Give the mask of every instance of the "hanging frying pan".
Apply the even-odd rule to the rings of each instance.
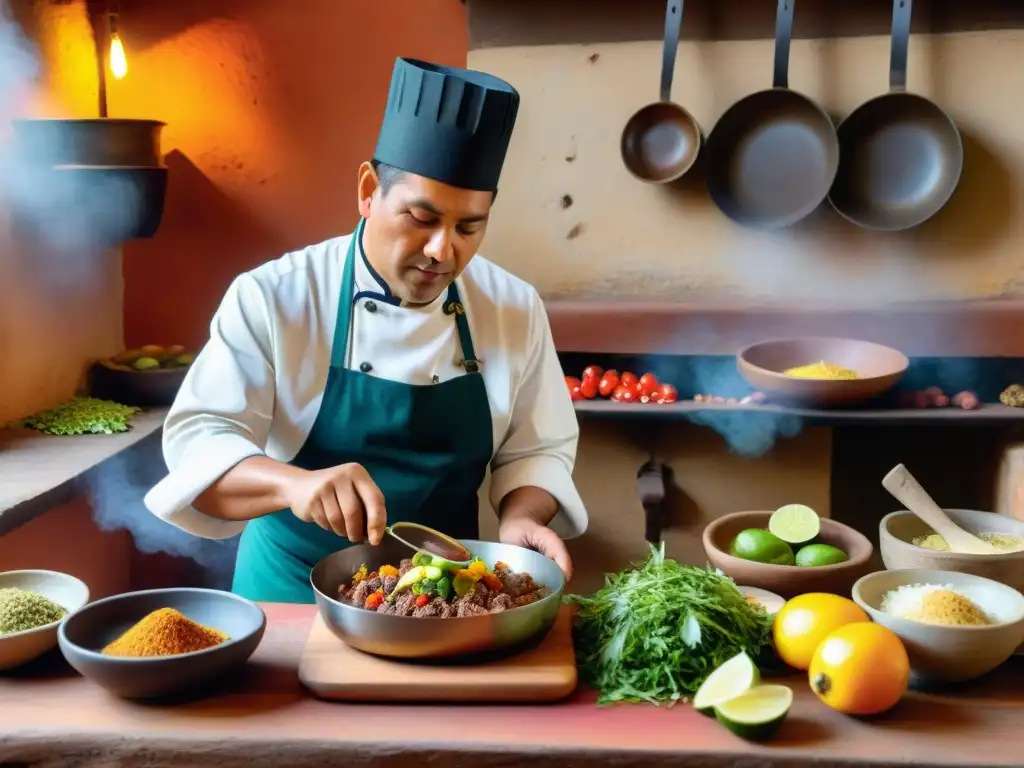
[[[795,0],[779,0],[776,21],[773,87],[747,96],[728,109],[715,126],[706,145],[707,184],[711,198],[726,216],[743,225],[766,229],[774,229],[794,224],[811,213],[825,200],[836,173],[839,159],[839,146],[832,120],[813,100],[788,88],[788,68]]]
[[[926,98],[906,91],[908,51],[913,0],[894,0],[890,69],[890,92],[864,103],[839,125],[838,132],[842,155],[834,185],[830,193],[830,202],[839,213],[855,224],[872,230],[897,231],[917,226],[933,216],[948,202],[959,182],[963,164],[963,145],[957,126],[942,109]]]
[[[702,144],[702,132],[694,117],[681,106],[671,101],[671,91],[676,57],[680,36],[684,0],[667,0],[661,79],[660,100],[644,106],[628,120],[621,136],[620,148],[624,164],[633,176],[645,182],[662,184],[672,182],[682,177],[695,163]]]

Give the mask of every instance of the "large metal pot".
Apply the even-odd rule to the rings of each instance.
[[[387,536],[379,546],[357,545],[330,555],[319,562],[313,569],[310,577],[320,615],[333,633],[350,646],[375,655],[412,659],[444,658],[512,648],[545,636],[557,619],[564,589],[564,576],[556,564],[541,554],[515,546],[476,540],[461,540],[462,544],[490,565],[502,560],[515,572],[529,572],[535,581],[552,589],[550,595],[532,604],[500,613],[460,618],[421,618],[387,615],[343,604],[335,599],[341,585],[348,582],[364,562],[372,571],[384,564],[397,565],[401,559],[411,556],[411,550]]]
[[[52,165],[138,167],[163,167],[160,139],[165,123],[154,120],[102,118],[84,118],[80,119],[18,119],[11,122],[21,151],[34,164]]]

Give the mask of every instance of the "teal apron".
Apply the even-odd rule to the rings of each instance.
[[[360,221],[346,255],[329,371],[321,405],[310,434],[291,465],[314,471],[352,462],[362,464],[384,495],[388,522],[405,521],[422,523],[460,539],[478,537],[478,491],[492,455],[492,420],[483,378],[476,361],[468,322],[454,281],[449,288],[443,310],[455,321],[466,373],[444,382],[421,386],[377,378],[372,373],[372,363],[362,362],[356,371],[345,366],[354,300],[356,245],[361,239],[364,222]],[[289,508],[249,521],[240,538],[232,591],[251,600],[268,602],[311,603],[315,601],[309,579],[311,568],[325,556],[351,545],[347,539],[296,518]],[[367,301],[362,307],[373,313],[376,305]]]

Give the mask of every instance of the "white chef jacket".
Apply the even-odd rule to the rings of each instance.
[[[146,506],[161,519],[203,538],[226,538],[240,533],[246,523],[212,518],[191,506],[199,495],[241,460],[261,454],[286,463],[294,459],[310,433],[319,409],[329,369],[343,271],[351,234],[293,252],[236,277],[211,322],[211,337],[188,371],[163,428],[163,452],[170,473],[145,496]],[[560,503],[551,527],[566,539],[585,532],[588,515],[572,480],[579,430],[540,297],[534,288],[477,254],[457,280],[490,405],[493,440],[490,499],[494,509],[511,490],[530,485],[545,489]],[[443,313],[446,291],[428,306],[401,306],[367,261],[357,243],[353,311],[346,366],[352,369],[369,362],[371,375],[423,386],[465,375],[454,317]]]

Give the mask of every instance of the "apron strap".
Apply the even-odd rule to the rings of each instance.
[[[461,364],[467,372],[472,373],[479,372],[480,362],[476,357],[465,309],[460,300],[460,293],[454,280],[449,287],[444,309],[446,314],[454,315],[463,357]]]
[[[343,276],[341,288],[339,294],[338,309],[332,346],[331,363],[331,368],[345,368],[347,355],[349,333],[354,306],[352,298],[354,292],[355,276],[356,248],[361,239],[364,226],[364,219],[360,218],[358,225],[350,240],[343,269]]]
[[[356,246],[361,241],[365,220],[361,218],[353,235],[350,240],[345,260],[331,355],[331,368],[346,368],[349,335],[354,308],[352,297],[354,292],[355,280]],[[454,315],[458,335],[464,359],[461,364],[467,372],[474,373],[479,371],[480,363],[476,358],[466,313],[454,280],[449,287],[443,309],[446,315]]]

